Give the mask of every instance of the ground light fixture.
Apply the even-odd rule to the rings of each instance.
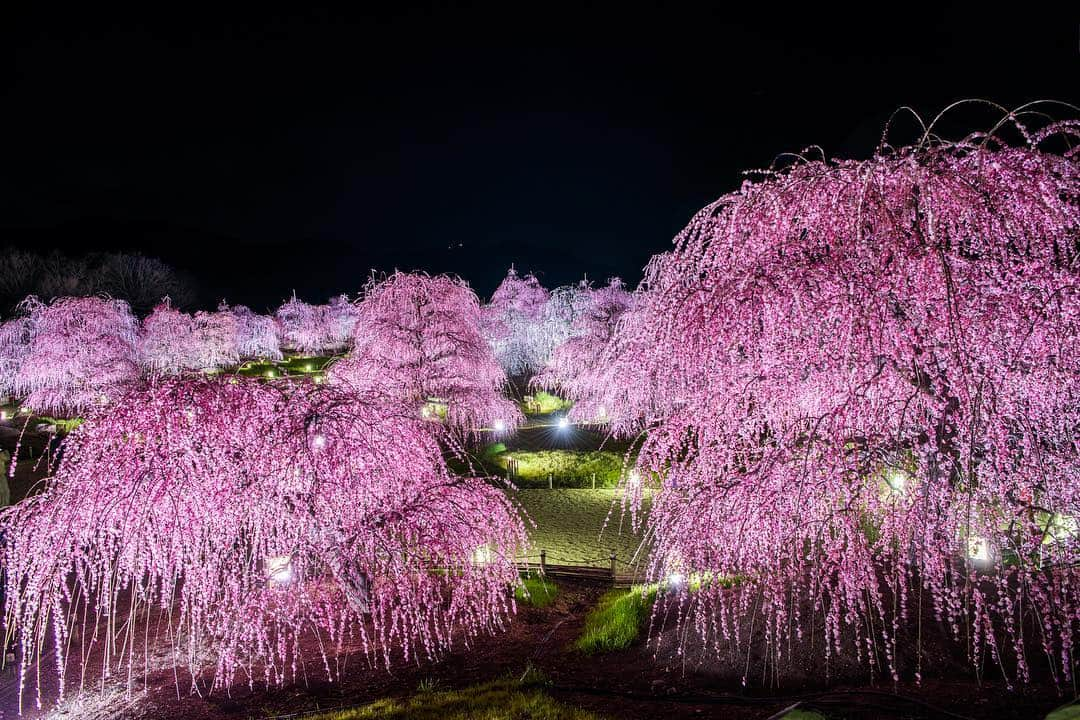
[[[506,425],[505,421],[501,419],[496,419],[493,424],[494,430],[499,433],[505,432],[507,426]]]
[[[294,577],[292,565],[292,559],[290,555],[268,556],[265,561],[265,565],[268,583],[271,587],[287,585],[293,581]]]
[[[684,574],[678,572],[674,572],[668,575],[667,582],[670,588],[679,588],[684,584],[685,580]]]
[[[570,423],[568,419],[564,415],[557,420],[557,426],[560,430],[564,430],[568,428]]]
[[[905,489],[907,478],[905,473],[896,469],[888,469],[885,474],[885,480],[890,489],[895,493],[903,493]]]
[[[988,538],[981,536],[972,536],[968,538],[967,547],[967,554],[969,559],[978,565],[989,565],[992,561],[992,552],[990,542]]]

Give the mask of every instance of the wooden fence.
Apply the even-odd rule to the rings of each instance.
[[[539,563],[528,562],[531,558],[523,558],[518,561],[518,569],[523,575],[536,574],[555,580],[560,579],[592,584],[607,585],[615,587],[627,587],[644,582],[645,578],[639,568],[618,559],[615,553],[610,554],[607,565],[597,565],[584,563],[578,564],[548,564],[546,550],[540,550],[538,557]]]

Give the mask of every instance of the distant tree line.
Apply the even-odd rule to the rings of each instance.
[[[18,303],[29,295],[35,295],[46,301],[60,296],[85,296],[103,294],[127,302],[136,314],[143,315],[151,311],[164,296],[168,296],[176,308],[189,308],[197,302],[196,284],[190,276],[157,259],[138,254],[118,253],[93,253],[77,256],[67,255],[58,251],[41,254],[8,247],[0,250],[0,314],[9,315]]]

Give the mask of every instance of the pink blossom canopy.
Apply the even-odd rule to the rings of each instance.
[[[464,283],[456,278],[405,273],[396,273],[383,280],[371,283],[357,309],[359,329],[352,354],[332,365],[330,380],[348,388],[364,390],[376,389],[397,399],[417,413],[423,413],[432,401],[444,407],[448,426],[459,430],[472,431],[501,421],[506,428],[518,424],[521,412],[503,394],[506,377],[480,332],[480,305],[475,293]]]
[[[917,646],[922,603],[963,642],[974,665],[990,661],[1021,681],[1029,679],[1031,644],[1040,649],[1056,680],[1069,679],[1080,614],[1077,520],[1080,516],[1080,352],[1080,171],[1075,150],[1062,155],[1045,148],[1080,135],[1080,125],[1066,122],[1029,135],[1026,145],[1012,148],[982,134],[954,144],[928,141],[916,147],[884,150],[866,162],[803,161],[703,208],[675,241],[675,249],[650,263],[636,310],[626,316],[600,364],[616,369],[597,376],[584,394],[619,411],[619,431],[648,428],[638,465],[661,486],[648,519],[655,538],[652,574],[659,579],[674,571],[738,579],[733,589],[707,582],[681,620],[712,649],[727,641],[764,645],[781,664],[789,642],[814,642],[826,656],[844,651],[891,675],[919,670],[920,658],[903,667],[897,645]],[[762,631],[748,638],[743,621],[753,615]]]
[[[41,652],[56,655],[64,682],[68,657],[94,658],[110,649],[107,662],[124,671],[146,667],[156,638],[171,639],[174,660],[198,677],[207,661],[214,667],[210,688],[229,686],[240,674],[247,682],[274,685],[294,680],[299,662],[347,643],[360,644],[376,659],[428,657],[461,638],[500,627],[513,604],[505,589],[518,578],[512,559],[525,538],[516,511],[504,494],[482,481],[449,475],[440,448],[422,420],[373,394],[344,394],[326,385],[192,378],[157,380],[120,396],[108,413],[95,413],[68,438],[60,467],[43,492],[3,512],[6,622],[21,642],[20,687],[27,683]],[[146,637],[139,630],[149,619],[166,624],[168,631]]]
[[[136,348],[137,323],[126,302],[99,297],[67,297],[45,304],[31,297],[21,305],[29,321],[29,343],[13,383],[15,392],[24,398],[25,404],[37,411],[66,415],[80,413],[93,406],[108,403],[116,390],[139,376]]]

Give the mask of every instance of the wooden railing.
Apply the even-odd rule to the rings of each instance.
[[[517,565],[522,574],[536,574],[555,580],[561,579],[585,583],[609,585],[616,587],[627,587],[644,582],[644,575],[638,567],[619,560],[614,553],[610,554],[606,565],[596,565],[589,562],[564,564],[552,564],[547,562],[547,552],[541,548],[539,555],[519,559]],[[538,563],[528,561],[538,559]]]

